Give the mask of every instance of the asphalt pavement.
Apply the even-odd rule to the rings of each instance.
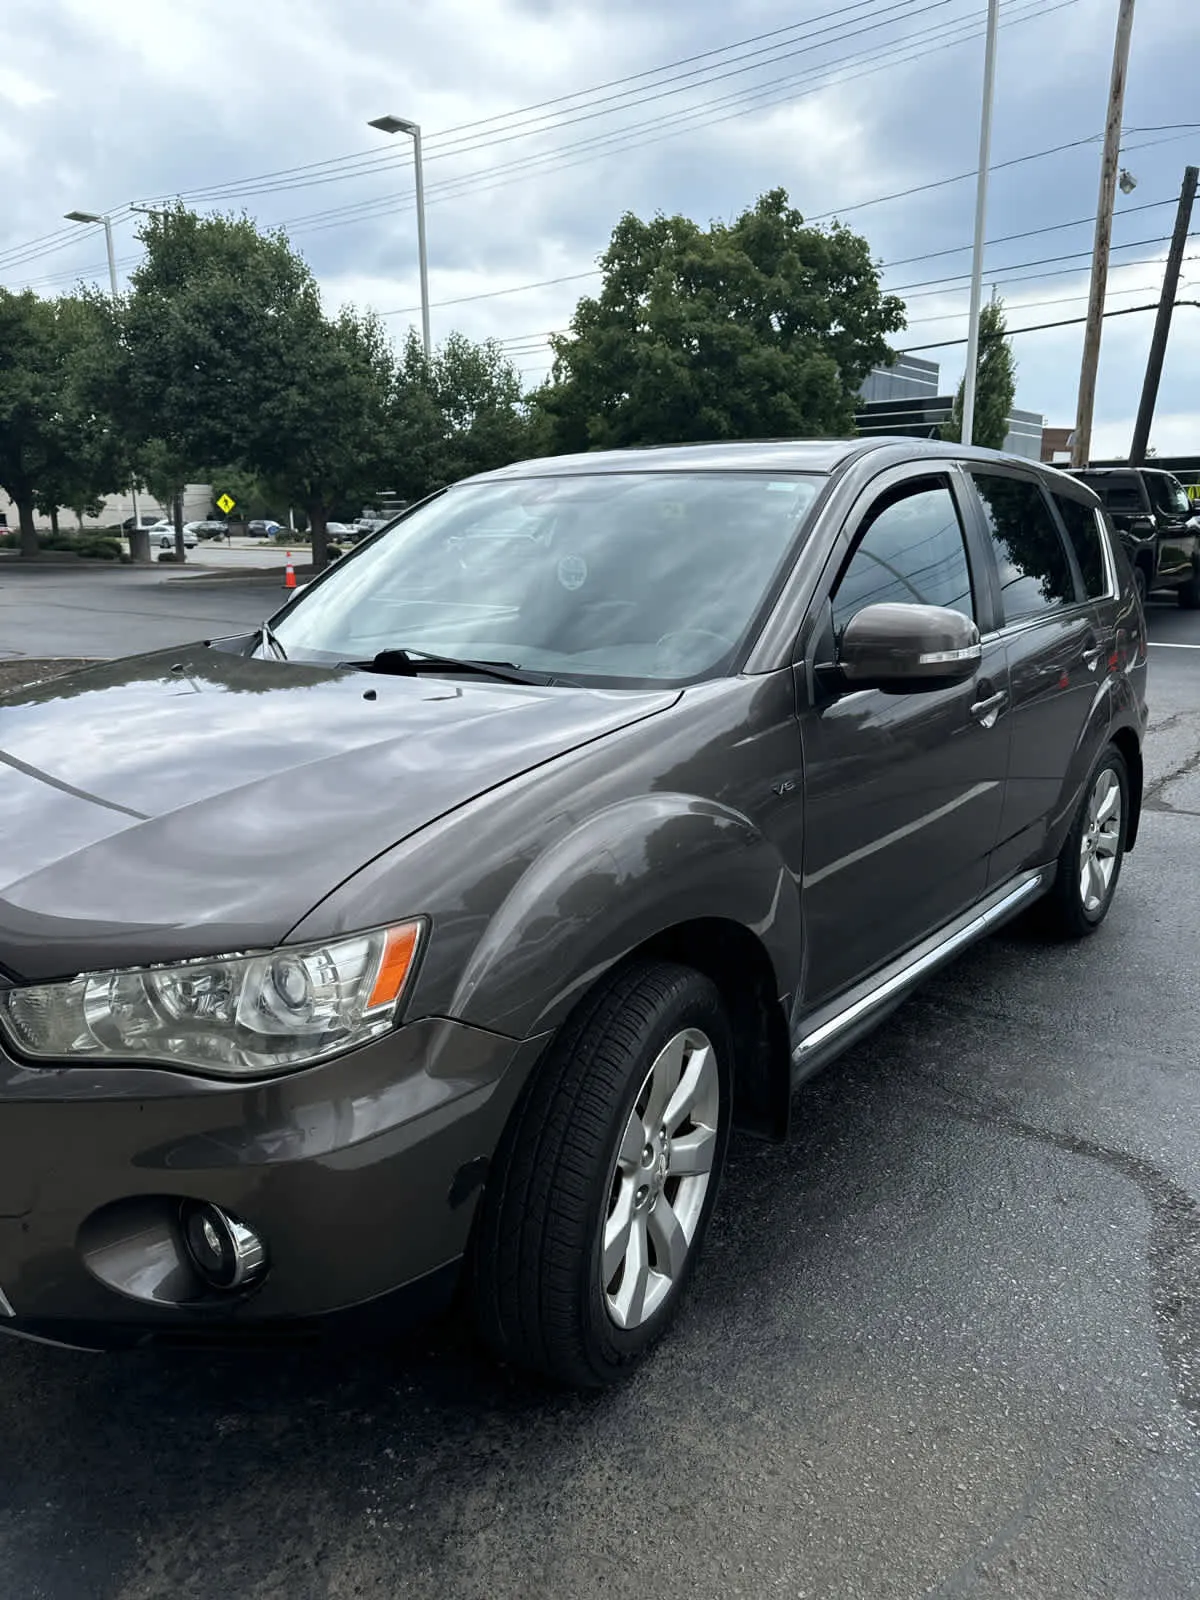
[[[170,646],[255,626],[284,602],[284,551],[226,551],[217,556],[205,550],[205,565],[190,562],[184,569],[155,564],[147,569],[95,563],[82,570],[73,565],[24,565],[12,560],[0,561],[0,661],[32,657],[106,657]]]
[[[680,1326],[628,1388],[596,1399],[549,1395],[482,1360],[454,1323],[393,1350],[97,1357],[0,1341],[0,1595],[41,1600],[336,1600],[786,1596],[791,1600],[879,1600],[923,1596],[1174,1600],[1200,1594],[1200,995],[1196,953],[1200,948],[1200,616],[1153,606],[1148,807],[1107,925],[1087,944],[1057,948],[1015,929],[972,951],[797,1096],[790,1147],[736,1143],[704,1260]],[[125,639],[261,615],[237,589],[155,593],[133,585]],[[0,575],[0,646],[20,604]],[[105,590],[94,639],[121,614],[116,591]],[[70,610],[69,587],[34,605]]]

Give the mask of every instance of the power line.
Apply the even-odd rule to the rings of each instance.
[[[629,128],[582,141],[578,146],[567,146],[531,157],[526,157],[498,168],[486,168],[435,184],[426,194],[433,194],[428,203],[439,203],[460,194],[482,194],[528,176],[534,165],[551,162],[555,165],[544,167],[544,171],[562,171],[596,157],[598,146],[610,146],[609,150],[600,150],[599,154],[616,154],[617,150],[639,148],[677,136],[680,131],[686,131],[685,124],[702,118],[707,126],[714,126],[745,114],[753,106],[742,106],[742,108],[716,118],[705,106],[675,117],[659,118],[658,122],[645,123],[645,128],[652,128],[664,122],[675,123],[675,127],[653,138],[639,138],[632,141],[626,136],[635,129]],[[345,213],[365,214],[369,209],[374,218],[411,209],[411,199],[395,207],[379,200],[369,201],[338,209]],[[947,40],[942,29],[941,42],[925,50],[899,58],[899,64],[925,58],[981,34],[979,27],[972,27],[969,33]],[[1030,21],[1056,10],[1063,10],[1068,5],[1074,5],[1078,0],[1059,0],[1058,5],[1037,5],[1018,18],[1010,18],[1001,26],[1013,26],[1019,22]],[[293,218],[284,225],[304,230],[311,224],[314,232],[331,227],[344,226],[344,220],[318,224],[314,220],[323,213],[315,213],[311,219]],[[843,74],[837,82],[853,82],[853,78],[864,77],[896,63],[885,58],[873,67],[868,67],[857,74]],[[502,178],[495,182],[478,182],[477,179],[489,177],[515,167],[515,178]],[[770,104],[804,98],[799,94],[773,94]],[[572,149],[585,149],[590,153],[572,160],[559,160]],[[1018,159],[1033,160],[1041,155],[1058,154],[1059,146]],[[804,93],[817,93],[822,84]],[[956,177],[941,182],[958,182]],[[735,100],[745,96],[733,96]]]
[[[640,131],[636,125],[613,131],[600,137],[582,141],[575,146],[568,146],[509,164],[519,169],[524,174],[533,163],[555,162],[554,170],[563,170],[566,166],[577,165],[578,161],[563,161],[559,158],[575,149],[588,149],[594,152],[597,146],[610,146],[604,153],[616,153],[616,149],[632,147],[629,135]],[[709,114],[711,107],[706,104],[684,113],[657,119],[641,127],[660,126],[664,123],[674,123],[675,127],[665,137],[670,137],[682,130],[685,124],[692,123],[702,117],[710,124],[730,119],[729,115],[715,118]],[[495,182],[480,184],[474,182],[476,178],[495,178],[498,169],[493,167],[474,174],[463,175],[435,187],[440,190],[460,193],[470,188],[484,191],[502,186]],[[314,221],[323,215],[336,216],[340,219],[331,225],[343,226],[348,214],[373,211],[376,216],[381,214],[381,200],[364,202],[341,208],[337,212],[315,213],[312,219],[293,218],[292,226],[299,226],[310,220]],[[1027,4],[1023,14],[1006,19],[1006,25],[1012,25],[1019,21],[1033,20],[1038,16],[1074,3],[1076,0],[1060,0],[1059,5]],[[731,101],[750,101],[751,105],[745,109],[753,109],[753,102],[761,100],[771,85],[766,85],[750,92],[726,96],[713,104],[727,104]],[[842,62],[825,64],[814,73],[800,74],[801,80],[829,72],[831,68],[847,61],[878,58],[877,54],[858,52],[856,56],[842,58]],[[970,29],[969,19],[959,19],[958,23],[951,26],[968,26],[969,31],[958,38],[943,40],[935,49],[947,48],[977,35],[978,28]],[[910,34],[897,41],[892,41],[891,54],[907,49],[919,35]],[[1036,159],[1044,155],[1057,153],[1062,147],[1052,147],[1049,151],[1032,153],[1028,156],[1017,158],[1017,161]],[[924,50],[902,58],[903,61],[915,61],[931,54],[934,50]],[[962,174],[954,176],[924,187],[935,187],[959,181]],[[866,76],[865,71],[855,74],[843,74],[843,81],[848,78]],[[794,76],[775,81],[792,83],[797,80]],[[880,65],[890,64],[887,51]],[[657,141],[642,139],[633,142],[643,144]],[[407,209],[407,204],[392,209],[397,210]],[[788,97],[773,96],[773,101]],[[443,196],[434,195],[435,201]],[[730,115],[740,115],[743,110]],[[1091,141],[1084,140],[1077,143],[1086,143]],[[884,196],[880,200],[894,197]]]
[[[1059,320],[1052,322],[1006,330],[1006,337],[1075,325],[1083,325],[1089,319],[1085,316]],[[897,350],[896,354],[916,353],[923,350],[936,349],[968,343],[965,337]],[[1103,311],[1102,316],[1109,317],[1134,314],[1158,310],[1158,302],[1144,305]],[[1200,308],[1200,301],[1176,300],[1174,305]],[[1184,259],[1197,259],[1192,257]]]
[[[950,26],[972,29],[960,38],[946,38],[946,28],[924,29],[891,43],[881,57],[879,50],[857,51],[804,72],[786,76],[702,102],[695,107],[633,123],[531,155],[477,169],[431,185],[426,193],[441,198],[455,190],[481,190],[479,181],[514,171],[524,177],[534,166],[556,171],[578,163],[560,158],[587,150],[591,156],[644,146],[689,130],[693,124],[715,124],[760,108],[758,102],[773,104],[803,96],[773,93],[779,84],[795,85],[816,78],[824,80],[847,63],[879,62],[873,71],[891,63],[890,57],[929,33],[940,39],[928,54],[964,41],[979,31],[968,17]],[[292,229],[320,231],[321,225],[338,226],[353,216],[383,216],[410,210],[414,202],[411,193],[398,205],[395,196],[382,196],[288,219],[283,224]],[[1027,12],[1045,9],[1044,0],[1022,0]],[[714,117],[714,111],[733,105],[742,108],[728,116]],[[485,140],[470,148],[489,150],[502,140]],[[867,73],[842,74],[840,81],[850,81]],[[664,128],[669,130],[652,139],[644,135]],[[825,84],[821,81],[805,93],[814,93]],[[483,190],[500,186],[495,183],[484,183]],[[467,148],[449,153],[456,155],[469,153]]]
[[[442,158],[449,154],[464,153],[464,148],[475,149],[506,142],[514,138],[531,136],[515,131],[535,123],[544,124],[532,131],[544,132],[609,112],[592,109],[578,115],[560,116],[550,122],[543,116],[526,116],[528,112],[537,112],[541,107],[534,105],[432,134],[425,141],[427,161]],[[733,61],[743,61],[750,57],[773,55],[774,60],[785,60],[810,52],[814,47],[811,41],[829,33],[841,38],[856,37],[879,27],[884,13],[898,10],[902,17],[890,19],[894,22],[951,4],[954,0],[926,0],[925,5],[917,5],[916,0],[892,0],[881,9],[877,9],[862,28],[840,30],[835,26],[818,29],[803,47],[792,51],[779,52],[776,46],[747,52],[741,56],[731,54],[742,46],[771,35],[759,35],[705,54],[726,56]],[[694,58],[684,59],[622,79],[543,104],[560,104],[570,99],[580,99],[592,107],[634,95],[634,104],[644,104],[698,86],[691,83],[682,88],[663,88],[662,84],[647,85],[644,91],[626,90],[616,95],[601,96],[599,90],[650,76],[668,72]],[[307,186],[309,181],[302,176],[304,169],[299,168],[292,171],[292,182],[274,183],[250,179],[215,185],[183,192],[183,197],[206,201]],[[751,66],[741,66],[721,72],[706,68],[676,74],[663,80],[667,85],[705,73],[703,82],[712,83],[760,69],[766,63],[759,62]],[[772,33],[795,32],[816,22],[845,16],[852,11],[860,11],[870,0],[853,0],[850,5],[791,25]],[[345,157],[346,162],[358,162],[357,166],[348,168],[351,175],[386,163],[386,157],[380,156],[378,160],[368,159],[365,163],[356,157]],[[483,138],[466,140],[461,136],[490,125],[503,123]],[[339,180],[336,175],[311,180],[320,183]],[[363,152],[369,159],[374,152]],[[628,105],[617,109],[630,109]]]
[[[1032,301],[1021,301],[1018,306],[1021,311],[1053,305],[1074,304],[1088,300],[1087,291],[1072,295],[1060,296]],[[906,319],[906,329],[938,321],[952,320],[964,317],[968,314],[966,308],[925,317]],[[1110,289],[1108,293],[1110,297],[1132,294],[1146,294],[1155,292],[1156,285],[1151,284],[1144,286],[1133,286],[1121,289]]]
[[[865,52],[861,51],[833,62],[826,62],[813,73],[786,76],[759,86],[755,89],[721,97],[714,101],[706,102],[681,115],[677,113],[663,118],[652,119],[647,123],[630,125],[589,140],[580,141],[575,145],[543,153],[531,161],[527,159],[508,164],[509,166],[527,170],[531,164],[542,164],[574,149],[612,145],[614,140],[618,141],[617,148],[630,148],[630,135],[649,128],[657,127],[674,122],[676,126],[670,137],[699,118],[714,121],[730,120],[728,117],[712,118],[707,115],[712,109],[738,101],[748,101],[746,109],[753,109],[756,102],[763,99],[774,85],[780,83],[794,83],[823,73],[827,75],[834,68],[849,62],[875,59],[879,52]],[[21,265],[28,260],[36,259],[41,254],[48,253],[47,249],[37,247],[41,241],[30,241],[27,245],[15,247],[9,252],[0,252],[0,267]],[[209,190],[186,191],[180,198],[201,196],[207,194],[213,196],[221,195],[225,198],[235,198],[235,191],[250,193],[249,184],[237,185],[212,186]],[[369,210],[379,215],[380,201],[367,201],[338,209],[342,215],[357,212],[364,215]],[[459,189],[472,184],[473,178],[494,176],[497,170],[494,166],[474,174],[468,174],[447,182]],[[1011,18],[1010,21],[1030,20],[1032,15],[1059,8],[1055,6],[1038,5],[1036,0],[1029,0],[1025,7],[1025,15]],[[891,53],[909,48],[915,40],[921,36],[921,31],[915,34],[911,33],[891,42]],[[390,154],[379,161],[371,163],[371,170],[388,166],[409,165],[409,160],[392,160]],[[59,230],[62,243],[54,244],[53,249],[63,248],[80,236],[69,230]],[[857,4],[846,7],[840,12],[827,13],[832,16],[843,15],[856,9],[864,0],[857,0]],[[931,4],[920,9],[929,10],[949,2],[949,0],[932,0]],[[334,158],[332,162],[309,164],[315,168],[333,165],[343,158]],[[961,38],[948,40],[948,44],[963,42],[974,35],[970,32]],[[294,225],[300,225],[323,215],[317,212],[313,219],[294,219]],[[968,24],[970,19],[961,19],[951,25],[960,28]],[[843,37],[849,37],[865,29],[855,30],[843,30]],[[933,52],[922,52],[902,59],[907,60],[921,59],[921,55]],[[490,146],[499,141],[493,138],[482,142],[481,147]],[[851,81],[865,73],[842,75]],[[667,69],[650,69],[650,74],[633,75],[644,77]],[[131,207],[125,206],[117,215],[127,215]],[[1074,4],[1077,0],[1060,0],[1060,5]],[[577,162],[558,163],[556,169],[561,170],[563,165],[573,165]],[[920,13],[911,9],[906,14],[909,18]],[[729,46],[719,53],[727,53],[738,46]],[[793,24],[790,31],[808,24]],[[781,97],[773,96],[767,103],[773,103]],[[947,48],[947,43],[944,39],[942,44],[935,48]],[[484,187],[491,188],[500,186],[492,182]],[[901,0],[904,5],[911,5],[911,0]],[[407,204],[393,209],[399,210],[407,209]],[[442,152],[462,154],[464,150],[453,152]],[[520,113],[508,113],[509,118]],[[888,9],[896,10],[898,6],[894,5]],[[878,13],[874,25],[878,27]],[[656,142],[642,140],[637,143]],[[260,192],[267,192],[268,185]],[[791,54],[805,53],[799,50]],[[337,213],[325,213],[331,217]],[[579,98],[582,91],[573,98]],[[431,159],[437,159],[436,152]],[[300,171],[304,169],[283,169]],[[883,59],[887,61],[887,52]],[[925,33],[932,31],[926,28]],[[493,117],[492,121],[500,120]],[[825,32],[833,31],[827,28]]]
[[[537,166],[544,172],[561,171],[585,161],[656,143],[691,130],[694,125],[714,126],[772,105],[795,102],[835,83],[848,83],[892,66],[915,62],[978,37],[982,30],[972,18],[962,18],[952,24],[949,37],[944,27],[922,30],[893,43],[885,53],[859,51],[801,74],[790,74],[754,89],[738,91],[686,110],[632,124],[570,144],[445,179],[426,190],[433,204],[462,193],[484,193],[516,180],[510,177],[483,183],[508,171],[523,179]],[[398,205],[391,196],[356,202],[331,210],[285,220],[284,226],[300,231],[320,231],[369,214],[374,219],[412,209],[413,197],[409,195]],[[1046,4],[1044,0],[1021,0],[1024,8],[1019,15],[1009,15],[1001,26],[1014,26],[1075,4],[1078,0],[1058,0],[1058,4]],[[933,35],[937,42],[907,55],[896,53],[907,49],[924,33]],[[773,92],[778,84],[792,85],[820,79],[804,92]],[[859,62],[862,70],[842,73],[834,70],[851,62]],[[713,112],[732,104],[737,108],[718,116]],[[560,159],[575,152],[588,152],[569,160]],[[649,138],[651,130],[666,128]],[[968,30],[952,35],[955,28]]]

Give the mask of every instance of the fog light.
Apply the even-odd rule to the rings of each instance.
[[[250,1228],[215,1204],[185,1200],[181,1212],[181,1225],[184,1239],[192,1264],[210,1287],[224,1291],[248,1287],[261,1277],[266,1268],[266,1253],[264,1244]]]

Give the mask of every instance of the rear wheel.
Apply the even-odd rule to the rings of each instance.
[[[600,1388],[626,1376],[671,1322],[690,1277],[715,1199],[730,1132],[732,1051],[730,1029],[718,991],[701,973],[673,964],[653,962],[628,970],[593,1000],[556,1040],[503,1138],[483,1200],[471,1267],[474,1311],[479,1329],[496,1354],[573,1387]]]
[[[1077,815],[1060,855],[1055,886],[1045,904],[1052,932],[1075,940],[1093,934],[1107,915],[1119,879],[1125,848],[1129,811],[1129,781],[1125,759],[1112,744],[1103,753],[1087,782]]]

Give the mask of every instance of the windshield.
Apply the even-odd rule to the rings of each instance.
[[[731,664],[796,546],[798,531],[821,480],[750,473],[646,472],[523,479],[454,487],[354,553],[274,621],[275,632],[290,659],[367,661],[383,650],[407,649],[456,658],[503,663],[548,677],[623,686],[717,676]]]

